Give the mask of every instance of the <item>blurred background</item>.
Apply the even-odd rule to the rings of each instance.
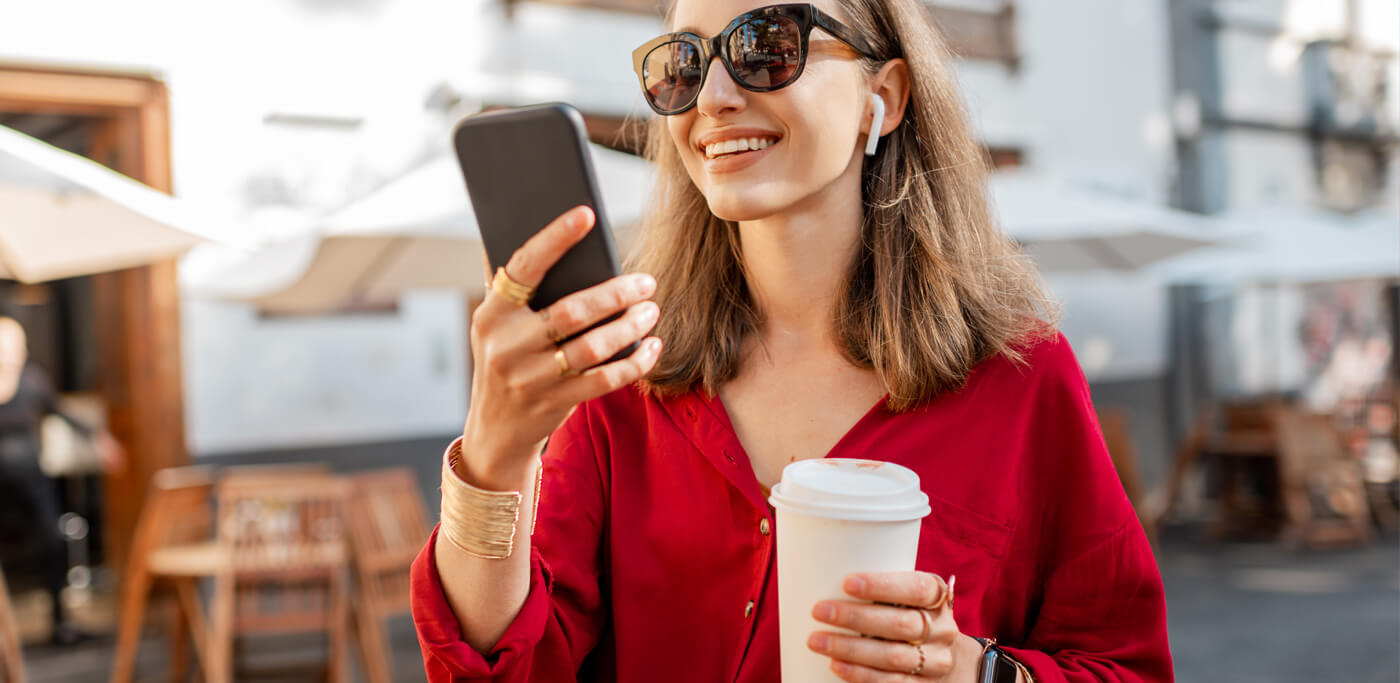
[[[406,568],[436,516],[439,455],[464,421],[468,394],[467,316],[483,294],[478,235],[448,143],[452,123],[480,109],[564,100],[584,112],[607,213],[624,244],[644,208],[652,170],[638,155],[640,126],[650,117],[631,72],[630,49],[662,31],[657,0],[260,0],[217,4],[157,0],[0,2],[0,306],[19,326],[0,325],[0,568],[0,680],[67,681],[215,678],[303,680],[322,673],[373,682],[423,679],[406,603]],[[950,38],[974,127],[996,168],[990,193],[1005,229],[1034,255],[1064,309],[1064,328],[1087,375],[1114,463],[1155,547],[1166,587],[1177,676],[1186,681],[1400,681],[1400,544],[1397,540],[1397,406],[1400,402],[1400,182],[1395,158],[1400,107],[1400,5],[1394,0],[932,0],[931,15]]]

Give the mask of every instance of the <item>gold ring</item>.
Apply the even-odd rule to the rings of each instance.
[[[908,676],[920,676],[925,664],[925,655],[921,645],[911,643],[915,648],[919,655],[919,663],[915,668],[908,672]]]
[[[927,606],[927,609],[934,610],[941,609],[950,604],[952,589],[950,585],[942,577],[935,574],[935,577],[941,586],[940,594],[936,600]]]
[[[916,639],[907,642],[916,647],[928,642],[931,637],[933,624],[931,616],[927,610],[919,608],[914,608],[921,616],[923,626],[921,635]]]
[[[568,377],[572,372],[572,370],[564,352],[563,348],[557,348],[554,354],[554,358],[559,368],[559,373],[561,377]]]
[[[507,273],[504,267],[499,267],[496,271],[490,287],[493,291],[507,301],[518,306],[525,306],[535,294],[535,288],[528,287],[512,279]]]
[[[557,345],[563,341],[563,336],[557,332],[551,322],[550,315],[550,309],[547,308],[539,312],[544,326],[546,335],[551,343]]]

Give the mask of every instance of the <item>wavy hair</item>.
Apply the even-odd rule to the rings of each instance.
[[[902,123],[882,139],[876,155],[865,158],[862,172],[863,226],[831,323],[842,352],[855,366],[873,369],[888,392],[887,408],[900,412],[965,383],[973,366],[999,353],[1021,363],[1026,344],[1053,334],[1059,309],[1045,294],[1034,265],[1000,229],[987,207],[987,152],[972,138],[946,42],[917,0],[841,0],[848,25],[872,43],[879,59],[860,59],[872,77],[889,58],[906,60],[912,88]],[[716,217],[687,174],[662,117],[654,117],[648,129],[647,155],[657,166],[657,188],[628,267],[653,274],[659,283],[655,297],[662,312],[654,333],[666,344],[660,360],[643,381],[643,389],[654,395],[673,395],[700,387],[711,393],[738,374],[747,337],[759,331],[766,321],[747,284],[737,224]]]

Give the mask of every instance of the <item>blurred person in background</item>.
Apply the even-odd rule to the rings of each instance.
[[[536,313],[524,304],[549,268],[595,224],[585,207],[565,213],[514,253],[472,319],[473,388],[463,435],[444,454],[442,521],[413,566],[414,619],[430,681],[778,681],[778,610],[769,491],[792,461],[826,456],[882,459],[914,469],[935,510],[923,525],[915,572],[850,575],[843,586],[851,599],[813,604],[813,616],[832,627],[807,641],[847,681],[1166,681],[1172,678],[1162,583],[1151,550],[1108,457],[1083,376],[1028,259],[1002,233],[987,209],[985,154],[970,135],[948,51],[917,0],[824,0],[813,5],[768,6],[745,0],[678,0],[667,15],[673,30],[634,52],[644,95],[655,112],[649,146],[660,180],[635,272],[572,295]],[[614,353],[639,340],[631,357],[605,364]],[[1001,660],[995,671],[979,672],[984,655]],[[563,342],[616,312],[621,318]]]
[[[26,333],[14,317],[0,316],[0,494],[4,496],[0,506],[7,518],[26,520],[42,562],[45,586],[49,593],[53,625],[51,639],[55,644],[73,644],[86,636],[73,625],[62,605],[61,592],[67,583],[67,550],[58,522],[62,512],[57,483],[40,468],[40,426],[44,416],[55,415],[66,421],[74,431],[92,440],[106,470],[119,471],[125,462],[121,446],[108,433],[96,431],[60,410],[58,396],[47,374],[36,364],[29,362]]]

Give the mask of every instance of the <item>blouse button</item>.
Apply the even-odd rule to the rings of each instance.
[[[770,524],[767,518],[763,518],[760,522],[759,527],[760,533],[764,536],[769,536],[771,529]]]
[[[744,615],[746,619],[751,617],[754,610],[755,604],[754,600],[749,600],[746,605]]]

